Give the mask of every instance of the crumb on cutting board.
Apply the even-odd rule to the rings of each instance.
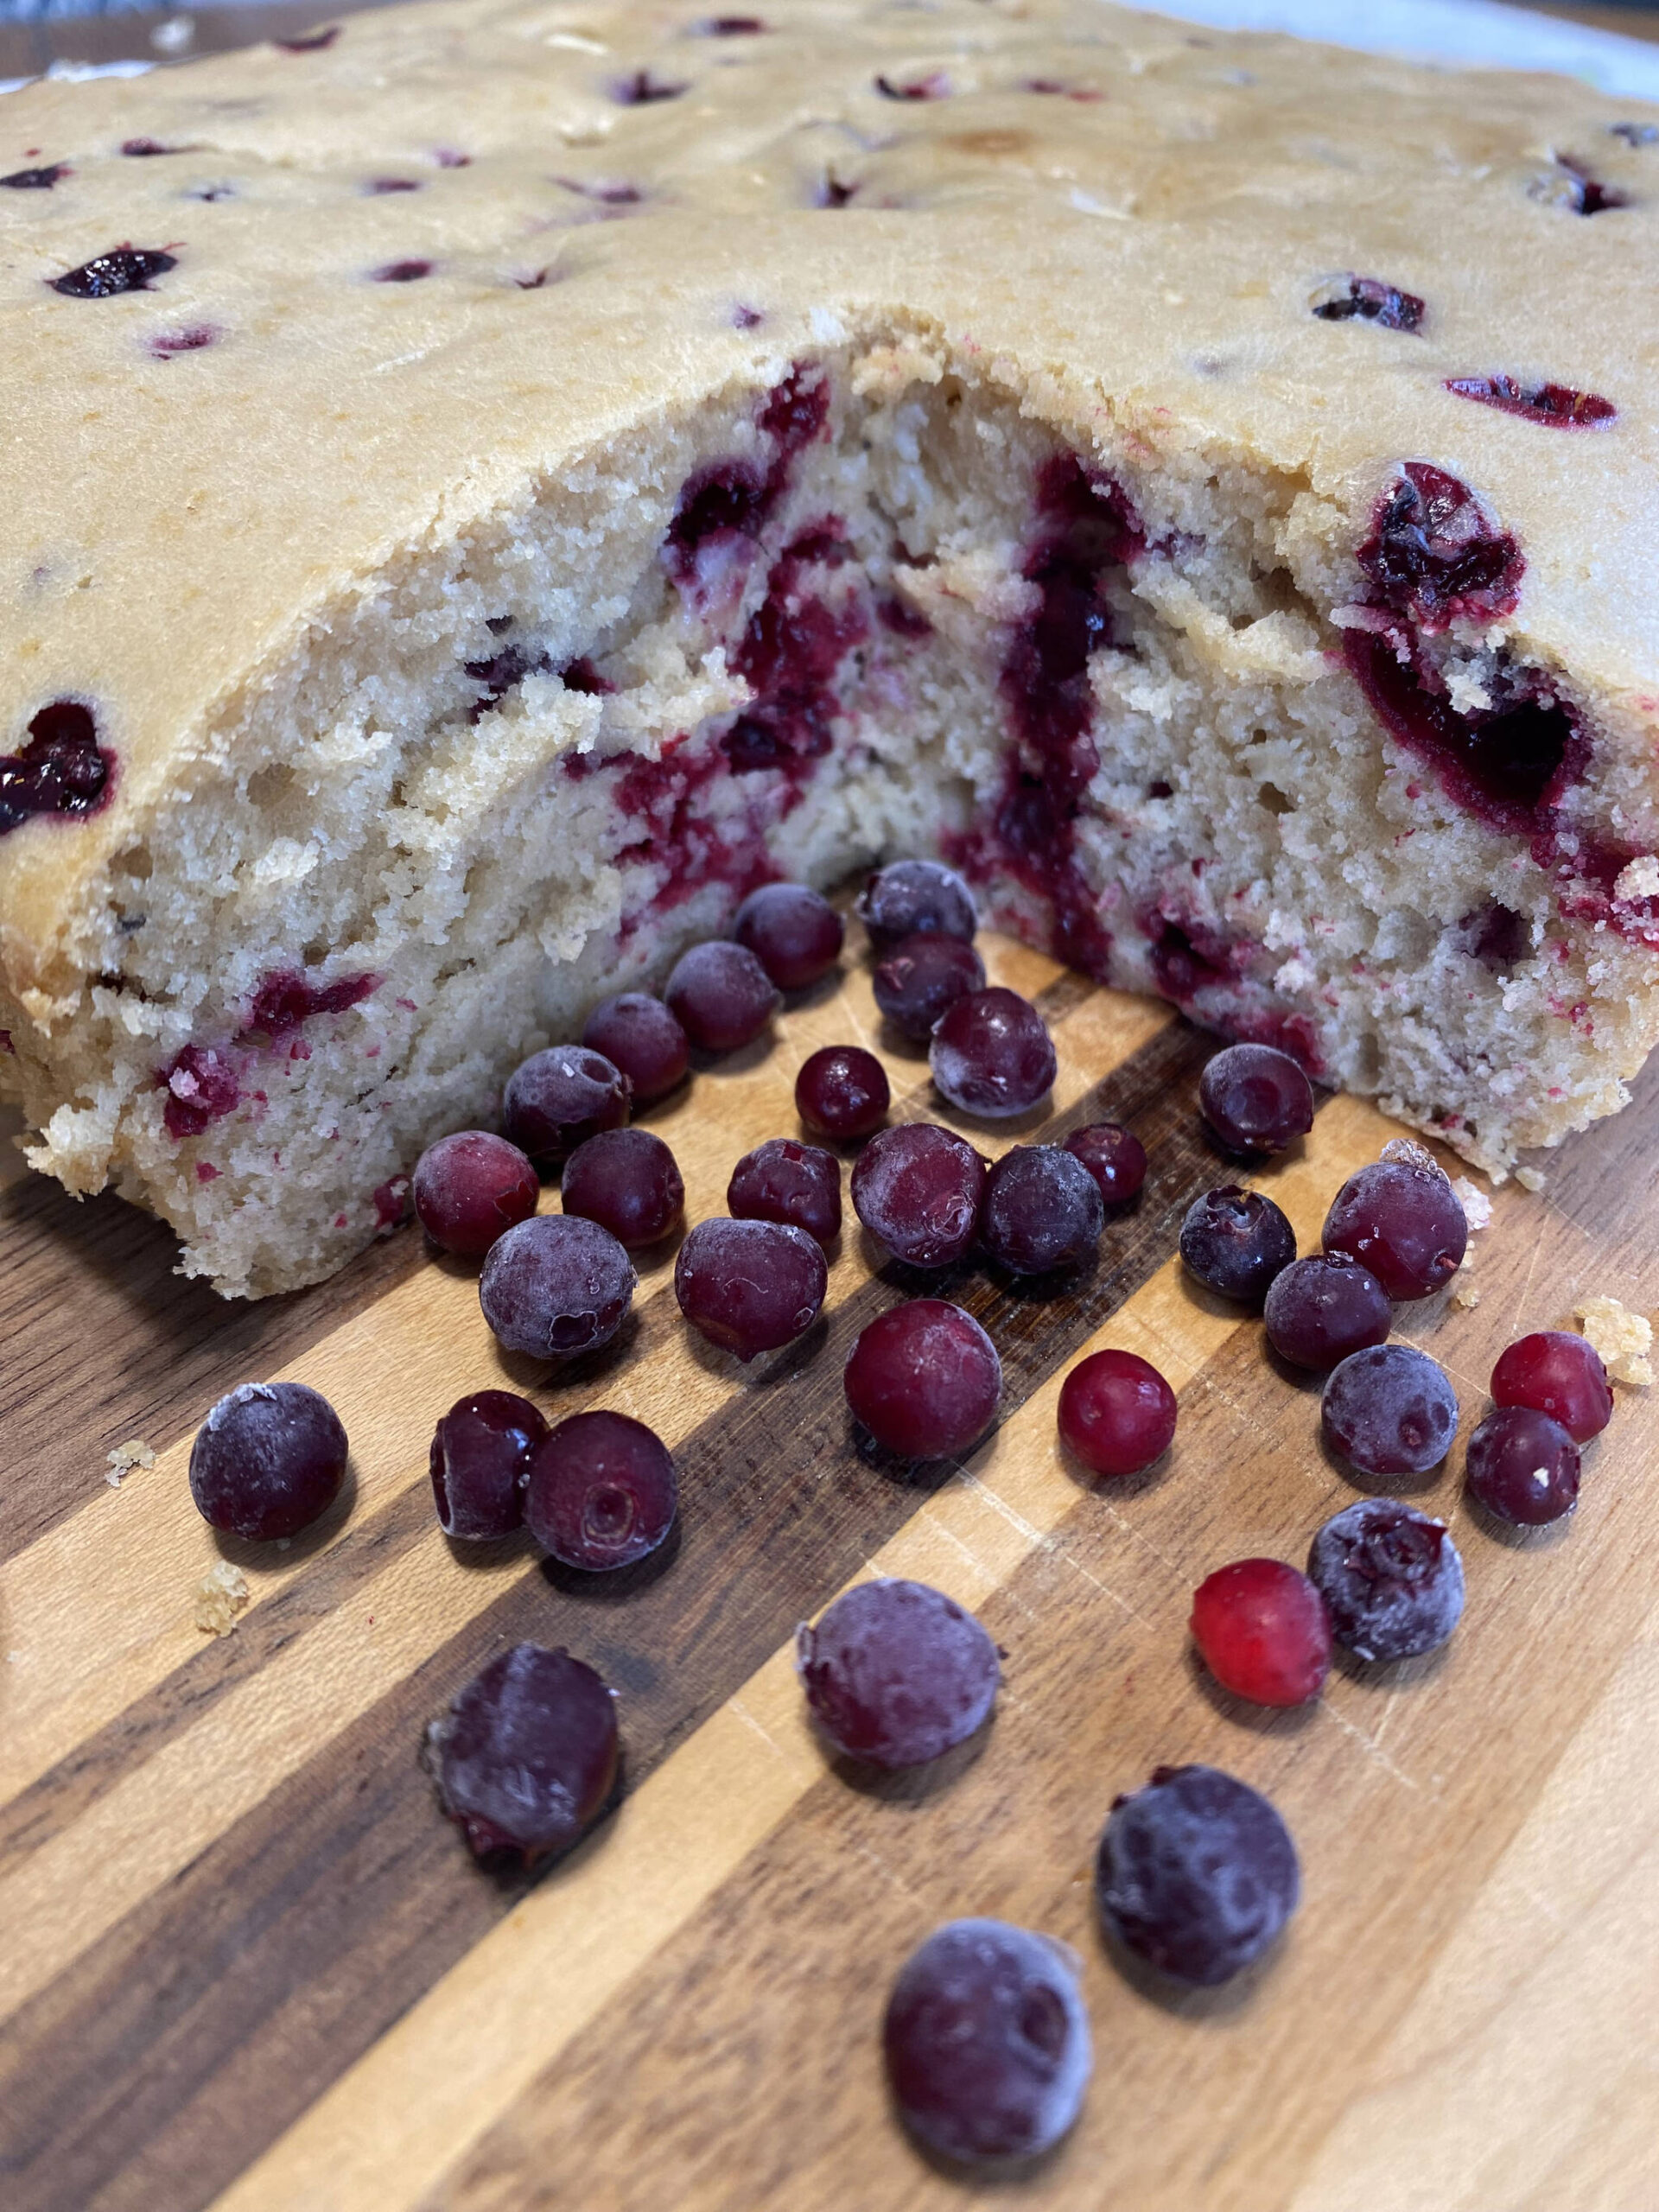
[[[1516,1181],[1525,1189],[1532,1192],[1541,1192],[1546,1186],[1546,1177],[1538,1170],[1529,1166],[1521,1166],[1515,1171]]]
[[[143,1439],[132,1438],[118,1445],[107,1454],[106,1482],[113,1488],[118,1488],[124,1477],[136,1468],[148,1469],[154,1466],[156,1456],[153,1448]]]
[[[1466,1176],[1458,1176],[1452,1182],[1452,1189],[1461,1205],[1469,1230],[1472,1233],[1485,1230],[1491,1225],[1492,1216],[1491,1202],[1488,1195]]]
[[[1637,1387],[1646,1387],[1653,1382],[1653,1370],[1648,1357],[1654,1334],[1649,1321],[1611,1297],[1598,1296],[1581,1300],[1573,1309],[1584,1336],[1601,1357],[1612,1380]]]
[[[194,1624],[204,1633],[222,1636],[233,1632],[237,1615],[249,1605],[251,1588],[242,1571],[228,1560],[221,1560],[204,1576],[194,1594]]]

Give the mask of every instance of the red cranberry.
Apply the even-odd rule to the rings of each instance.
[[[1028,1276],[1080,1266],[1095,1255],[1104,1224],[1104,1205],[1092,1174],[1071,1153],[1058,1146],[1015,1147],[994,1163],[988,1173],[980,1216],[979,1234],[988,1254],[1014,1273]]]
[[[449,1537],[471,1541],[493,1541],[512,1535],[523,1521],[523,1484],[531,1453],[547,1433],[547,1424],[535,1405],[514,1393],[490,1389],[461,1399],[438,1421],[430,1449],[430,1471],[439,1526]]]
[[[1331,1373],[1322,1395],[1322,1424],[1327,1444],[1361,1472],[1379,1478],[1426,1472],[1445,1459],[1456,1429],[1459,1409],[1455,1392],[1443,1370],[1429,1356],[1405,1344],[1388,1344],[1349,1354]]]
[[[1312,1128],[1314,1108],[1312,1089],[1300,1065],[1287,1053],[1268,1046],[1246,1043],[1230,1046],[1211,1058],[1204,1069],[1199,1084],[1199,1107],[1212,1132],[1224,1147],[1240,1154],[1278,1154]]]
[[[654,1432],[634,1418],[600,1409],[571,1416],[554,1427],[532,1452],[525,1478],[524,1516],[536,1541],[556,1560],[571,1568],[602,1572],[632,1564],[656,1549],[667,1535],[677,1510],[677,1482],[672,1458]]]
[[[815,1628],[804,1624],[797,1634],[797,1666],[813,1719],[835,1747],[844,1754],[890,1770],[925,1764],[975,1734],[990,1712],[1001,1676],[996,1645],[978,1621],[941,1592],[914,1581],[886,1579],[858,1583],[829,1607]]]
[[[1416,1657],[1437,1648],[1449,1637],[1464,1611],[1465,1580],[1460,1556],[1445,1525],[1394,1499],[1362,1498],[1327,1521],[1313,1538],[1307,1573],[1325,1599],[1336,1640],[1363,1662],[1386,1662]]]
[[[602,1001],[588,1016],[581,1039],[583,1046],[609,1059],[629,1081],[636,1104],[649,1104],[671,1092],[687,1075],[690,1052],[684,1031],[662,1000],[645,993],[626,993]]]
[[[695,1226],[681,1247],[675,1270],[675,1294],[685,1319],[708,1339],[747,1361],[791,1343],[817,1319],[827,1290],[827,1268],[821,1246],[804,1230],[791,1225],[761,1220],[710,1219]]]
[[[1392,1305],[1379,1282],[1368,1268],[1343,1250],[1294,1260],[1273,1280],[1263,1305],[1266,1332],[1275,1351],[1293,1365],[1315,1370],[1327,1370],[1355,1351],[1386,1342],[1392,1325]]]
[[[934,1029],[929,1057],[934,1084],[950,1104],[984,1118],[1006,1118],[1033,1109],[1051,1090],[1058,1069],[1057,1057],[1046,1027],[1033,1005],[1010,989],[995,987],[961,997],[949,1007]]]
[[[415,1211],[429,1237],[442,1249],[463,1257],[481,1257],[504,1230],[535,1213],[539,1197],[539,1179],[531,1161],[518,1147],[486,1131],[461,1131],[438,1141],[422,1154],[414,1171],[412,1186]]]
[[[1294,1910],[1300,1897],[1300,1869],[1294,1846],[1281,1816],[1266,1798],[1226,1773],[1203,1765],[1157,1769],[1145,1789],[1116,1799],[1103,1834],[1096,1866],[1096,1896],[1105,1927],[1126,1948],[1164,1974],[1194,1986],[1212,1986],[1229,1980],[1267,1949]]]
[[[670,1010],[693,1046],[711,1052],[728,1053],[750,1044],[765,1032],[781,1001],[775,985],[753,952],[729,941],[717,940],[695,946],[683,955],[671,974],[664,995]]]
[[[1443,1287],[1462,1262],[1467,1244],[1467,1220],[1448,1179],[1436,1167],[1404,1160],[1381,1160],[1359,1170],[1344,1184],[1332,1204],[1323,1228],[1325,1251],[1344,1251],[1367,1266],[1391,1300],[1401,1301],[1425,1296]]]
[[[731,931],[734,941],[755,955],[774,985],[785,992],[804,989],[831,971],[841,956],[845,928],[841,914],[818,893],[801,883],[779,883],[765,886],[751,893],[740,906]]]
[[[893,863],[871,876],[855,908],[874,948],[880,954],[916,934],[938,933],[971,942],[978,923],[971,892],[960,874],[936,861],[909,859]]]
[[[1058,1399],[1058,1429],[1065,1445],[1092,1473],[1114,1478],[1138,1474],[1158,1460],[1170,1446],[1176,1427],[1178,1407],[1175,1393],[1163,1376],[1147,1361],[1126,1351],[1107,1348],[1084,1359],[1066,1376]]]
[[[1617,407],[1602,397],[1552,383],[1529,385],[1506,374],[1446,378],[1444,388],[1453,394],[1516,415],[1541,426],[1567,429],[1603,427],[1616,417]]]
[[[46,280],[54,290],[64,296],[82,300],[99,299],[137,290],[151,290],[153,279],[177,266],[177,256],[165,251],[123,245],[110,250],[54,279]]]
[[[482,1863],[524,1870],[573,1845],[603,1810],[615,1784],[620,1751],[613,1694],[594,1671],[562,1649],[550,1651],[526,1642],[501,1655],[462,1689],[429,1735],[442,1809],[461,1827],[474,1856]]]
[[[997,1920],[966,1918],[939,1927],[905,1962],[889,1998],[883,2030],[886,2064],[895,2105],[909,2133],[932,2152],[962,2166],[994,2165],[1034,2157],[1057,2144],[1076,2120],[1093,2062],[1089,2023],[1073,1955],[1042,1935]]]
[[[1210,1575],[1194,1592],[1191,1628],[1208,1669],[1224,1688],[1255,1702],[1282,1707],[1303,1703],[1319,1694],[1330,1669],[1332,1635],[1323,1598],[1308,1577],[1282,1560],[1255,1557],[1233,1563]]]
[[[1220,1295],[1260,1311],[1272,1281],[1296,1258],[1294,1232],[1280,1207],[1261,1194],[1228,1184],[1211,1190],[1194,1202],[1185,1217],[1179,1243],[1181,1259],[1196,1279]]]
[[[926,1041],[940,1018],[958,999],[984,988],[986,973],[982,961],[971,943],[938,932],[916,934],[905,939],[879,959],[871,977],[877,1007],[901,1034],[916,1043]]]
[[[1496,1405],[1530,1408],[1558,1421],[1578,1444],[1585,1443],[1600,1433],[1611,1419],[1613,1399],[1605,1369],[1599,1354],[1586,1338],[1572,1332],[1550,1331],[1530,1334],[1507,1347],[1491,1372],[1491,1389]]]
[[[533,1055],[520,1065],[509,1079],[504,1096],[503,1117],[507,1136],[543,1170],[556,1167],[579,1145],[599,1131],[616,1128],[627,1120],[631,1095],[627,1080],[610,1059],[582,1045],[559,1045]]]
[[[215,1048],[190,1044],[184,1046],[160,1079],[167,1090],[162,1122],[168,1135],[177,1141],[199,1134],[212,1122],[233,1110],[240,1100],[240,1087],[235,1066],[228,1058]]]
[[[986,1179],[986,1164],[964,1140],[935,1124],[911,1123],[884,1130],[872,1138],[853,1168],[850,1187],[853,1205],[862,1224],[898,1259],[913,1266],[933,1268],[950,1265],[963,1257],[973,1245]]]
[[[1420,327],[1426,310],[1423,300],[1382,280],[1352,275],[1339,281],[1313,305],[1313,314],[1321,319],[1335,321],[1356,318],[1373,322],[1380,327],[1414,332]]]
[[[804,1063],[796,1081],[795,1099],[800,1117],[809,1128],[842,1142],[868,1137],[880,1128],[890,1104],[890,1086],[882,1064],[869,1051],[855,1046],[830,1046],[815,1052]]]
[[[733,1217],[792,1224],[827,1247],[840,1232],[842,1215],[839,1161],[831,1154],[788,1138],[778,1138],[766,1141],[740,1160],[729,1182],[726,1200]]]
[[[480,1307],[493,1333],[506,1349],[543,1358],[571,1357],[601,1347],[613,1338],[629,1309],[636,1275],[624,1248],[612,1234],[594,1222],[563,1215],[534,1217],[508,1230],[490,1248],[480,1281]]]
[[[319,1393],[299,1382],[244,1383],[215,1403],[197,1433],[190,1457],[188,1478],[194,1501],[203,1517],[216,1528],[248,1540],[266,1541],[294,1536],[317,1520],[338,1497],[345,1474],[348,1447],[346,1432],[334,1410]]]
[[[880,1447],[904,1459],[959,1457],[977,1442],[995,1416],[1001,1396],[1002,1370],[994,1345],[981,1325],[957,1306],[938,1299],[920,1299],[890,1308],[866,1326],[855,1344],[844,1372],[845,1390],[852,1412]]]
[[[669,1235],[683,1219],[684,1185],[671,1150],[661,1138],[642,1128],[619,1128],[600,1132],[580,1145],[565,1163],[560,1188],[563,1213],[600,1224],[629,1250],[651,1246]]]
[[[1514,612],[1526,563],[1513,537],[1498,530],[1466,483],[1427,462],[1402,463],[1399,474],[1376,505],[1371,535],[1357,553],[1358,563],[1383,602],[1428,632],[1442,631],[1455,618],[1491,621]]]
[[[1571,1512],[1578,1503],[1581,1461],[1576,1441],[1557,1421],[1531,1407],[1516,1404],[1498,1408],[1478,1425],[1468,1441],[1465,1477],[1470,1492],[1488,1510],[1505,1521],[1522,1527],[1548,1524]]]
[[[1065,1149],[1081,1160],[1093,1176],[1107,1206],[1123,1205],[1136,1197],[1145,1181],[1147,1158],[1140,1140],[1126,1128],[1113,1122],[1101,1122],[1076,1129],[1065,1141]]]

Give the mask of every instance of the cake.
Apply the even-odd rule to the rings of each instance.
[[[888,854],[938,853],[969,875],[986,915],[1113,986],[1160,993],[1206,1027],[1291,1049],[1319,1082],[1370,1095],[1495,1174],[1617,1107],[1659,1030],[1659,575],[1651,295],[1659,228],[1659,123],[1564,79],[1453,73],[1063,0],[948,0],[926,7],[759,0],[764,13],[438,0],[120,84],[37,85],[0,101],[0,383],[8,499],[0,522],[0,1081],[28,1120],[29,1160],[82,1194],[111,1184],[177,1230],[187,1270],[256,1296],[322,1277],[402,1213],[409,1171],[435,1135],[494,1120],[504,1076],[611,990],[647,985],[764,880],[830,883]]]

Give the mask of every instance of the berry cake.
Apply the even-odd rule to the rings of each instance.
[[[175,1225],[188,1268],[229,1293],[264,1294],[324,1275],[403,1211],[407,1172],[435,1135],[494,1118],[505,1075],[612,992],[650,984],[769,880],[825,884],[884,854],[939,853],[969,875],[986,914],[1113,985],[1160,993],[1211,1029],[1293,1051],[1315,1078],[1373,1095],[1493,1171],[1616,1108],[1659,1028],[1659,548],[1650,329],[1659,168],[1655,124],[1572,82],[1447,73],[1065,1],[758,0],[762,12],[440,0],[123,84],[41,85],[0,101],[0,381],[9,497],[0,518],[0,1026],[35,1163],[81,1193],[111,1182]]]

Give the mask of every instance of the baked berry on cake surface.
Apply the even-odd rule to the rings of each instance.
[[[1625,109],[1565,80],[1446,73],[1053,0],[1006,16],[958,0],[927,12],[789,0],[740,38],[684,8],[439,3],[350,18],[327,46],[259,49],[118,84],[39,85],[0,102],[0,172],[39,147],[53,188],[0,195],[0,412],[15,499],[0,518],[0,1021],[35,1162],[80,1192],[111,1184],[165,1216],[219,1289],[263,1294],[322,1276],[403,1212],[404,1179],[434,1136],[494,1120],[505,1075],[615,992],[651,986],[767,880],[828,883],[884,855],[937,853],[969,875],[987,913],[1110,983],[1160,992],[1222,1033],[1292,1051],[1316,1078],[1372,1095],[1493,1170],[1614,1109],[1659,1030],[1659,550],[1651,372],[1643,365],[1659,156],[1612,130]]]

